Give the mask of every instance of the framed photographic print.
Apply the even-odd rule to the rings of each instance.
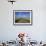
[[[32,10],[13,10],[13,24],[15,24],[19,25],[17,24],[22,25],[30,25],[28,24],[32,25]]]

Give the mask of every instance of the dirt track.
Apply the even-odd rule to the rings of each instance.
[[[28,19],[27,19],[20,18],[14,21],[17,23],[30,23],[30,20]]]

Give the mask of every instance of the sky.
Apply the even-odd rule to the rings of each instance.
[[[16,17],[21,18],[19,17],[24,18],[30,18],[30,12],[15,12]]]

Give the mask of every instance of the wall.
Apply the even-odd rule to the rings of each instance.
[[[0,0],[0,42],[2,40],[6,40],[4,41],[9,40],[15,40],[15,38],[16,38],[18,33],[20,32],[24,32],[30,34],[31,36],[30,37],[34,40],[41,41],[41,40],[45,41],[46,39],[46,0],[17,0],[16,3],[13,4],[13,5],[9,2],[6,0]],[[28,10],[32,9],[33,11],[33,25],[31,26],[14,26],[13,23],[13,10],[23,10],[24,9]]]

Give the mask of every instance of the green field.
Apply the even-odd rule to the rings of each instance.
[[[15,23],[30,23],[30,19],[23,18],[19,18],[15,20]]]

